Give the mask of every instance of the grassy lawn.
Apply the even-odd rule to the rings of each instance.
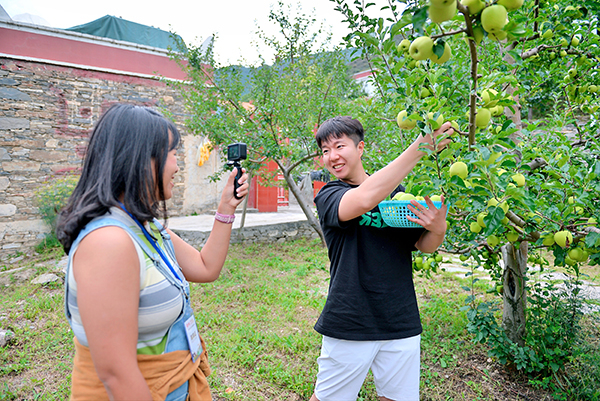
[[[232,245],[228,260],[220,278],[214,284],[192,284],[192,300],[199,329],[207,344],[213,374],[209,378],[214,400],[307,400],[312,393],[317,370],[316,359],[319,355],[321,336],[312,329],[325,302],[328,285],[328,262],[326,250],[315,242],[299,241],[281,244]],[[471,279],[447,271],[427,277],[415,277],[424,330],[422,343],[421,400],[551,400],[549,394],[528,384],[526,380],[488,357],[485,347],[473,343],[466,329],[467,323],[466,312],[461,310],[469,293],[461,287],[471,285]],[[10,330],[16,334],[8,345],[0,350],[0,400],[68,400],[73,352],[72,335],[63,314],[63,284],[59,282],[44,286],[16,282],[13,276],[8,285],[0,285],[0,330]],[[18,264],[39,274],[51,271],[57,274],[54,261],[62,256],[57,252],[35,261],[26,258]],[[377,400],[370,376],[360,394],[359,400]],[[491,297],[484,292],[493,284],[481,279],[475,285],[481,298]]]

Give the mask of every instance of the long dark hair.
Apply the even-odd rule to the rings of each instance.
[[[71,245],[83,227],[94,218],[103,215],[113,206],[119,206],[121,195],[126,209],[141,222],[160,217],[167,218],[167,214],[162,179],[163,172],[168,153],[179,145],[180,135],[175,125],[156,110],[146,107],[129,104],[114,104],[100,117],[91,134],[80,179],[66,206],[60,212],[57,219],[57,236],[67,254],[70,250]]]

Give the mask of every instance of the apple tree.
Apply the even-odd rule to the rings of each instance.
[[[343,112],[350,98],[360,96],[362,91],[347,73],[348,56],[330,43],[330,35],[318,26],[315,16],[303,13],[299,5],[295,10],[280,3],[278,8],[270,10],[269,20],[276,26],[278,33],[272,37],[259,29],[258,36],[275,55],[275,61],[271,66],[263,59],[261,65],[248,67],[236,66],[221,66],[214,60],[212,47],[206,48],[189,46],[181,52],[180,64],[188,74],[189,82],[179,86],[191,116],[187,124],[193,132],[208,136],[213,145],[224,149],[227,144],[239,141],[248,144],[248,159],[244,166],[254,173],[261,174],[261,165],[270,160],[275,162],[289,189],[297,198],[312,227],[316,230],[324,241],[320,226],[311,208],[312,199],[306,199],[295,180],[296,171],[315,170],[315,158],[320,155],[314,140],[314,133],[319,124],[328,116]],[[268,175],[263,172],[263,177],[275,184],[274,174]]]
[[[452,143],[439,153],[431,152],[406,180],[407,189],[417,196],[443,192],[450,206],[446,251],[458,254],[463,261],[470,260],[488,270],[503,301],[501,324],[496,324],[494,310],[487,302],[469,309],[470,327],[479,341],[491,344],[493,355],[527,373],[547,377],[562,370],[573,355],[571,347],[580,312],[558,317],[562,324],[543,324],[541,316],[549,317],[548,308],[538,308],[545,300],[537,295],[545,290],[532,280],[534,272],[553,266],[570,271],[579,281],[581,264],[600,264],[600,232],[595,225],[598,218],[597,201],[600,197],[600,166],[598,142],[600,135],[600,103],[596,94],[600,83],[600,40],[598,28],[599,5],[594,1],[504,0],[439,0],[391,2],[380,9],[372,3],[331,0],[344,16],[352,33],[345,38],[349,47],[370,65],[375,92],[371,98],[359,101],[362,120],[370,133],[367,165],[377,170],[395,157],[418,135],[429,132],[448,120],[456,130]],[[545,343],[537,337],[545,334],[553,338]],[[424,268],[420,258],[414,268]],[[435,260],[426,266],[437,268]]]

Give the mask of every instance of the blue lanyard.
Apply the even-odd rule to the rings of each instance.
[[[142,231],[144,235],[149,242],[158,253],[162,259],[176,278],[181,282],[183,281],[176,272],[169,260],[147,231],[143,225],[129,212],[121,202],[120,204],[122,208],[136,223]]]

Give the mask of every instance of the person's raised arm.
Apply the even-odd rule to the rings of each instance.
[[[123,229],[116,227],[104,227],[91,232],[81,242],[74,256],[73,263],[73,272],[77,287],[77,301],[95,369],[111,400],[152,400],[152,396],[144,378],[138,367],[137,359],[138,317],[140,282],[140,262],[132,240]]]
[[[399,156],[385,167],[365,179],[359,186],[348,191],[344,194],[340,202],[338,214],[340,221],[347,221],[362,215],[370,210],[387,197],[408,175],[426,153],[419,147],[424,146],[433,149],[434,146],[437,152],[444,148],[451,140],[448,138],[438,142],[437,138],[443,134],[452,134],[452,130],[450,122],[446,122],[437,130],[432,135],[420,136]]]
[[[193,282],[211,282],[217,279],[225,262],[229,246],[232,229],[232,223],[224,223],[215,219],[212,230],[206,243],[200,252],[195,248],[184,241],[170,230],[167,230],[171,236],[175,250],[177,260],[187,280]],[[238,199],[233,196],[233,183],[235,179],[236,169],[234,168],[230,175],[223,191],[217,212],[223,215],[233,215],[237,207],[248,193],[249,185],[247,181],[248,175],[244,172],[239,181],[241,184],[237,191]]]

